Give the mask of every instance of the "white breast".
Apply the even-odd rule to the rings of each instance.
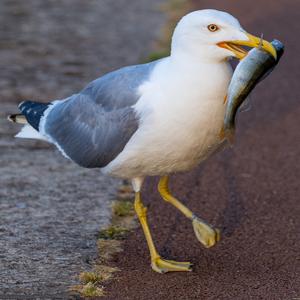
[[[141,98],[135,106],[136,110],[140,117],[141,122],[139,128],[130,140],[124,149],[103,171],[115,176],[129,178],[151,175],[160,175],[190,169],[208,156],[220,143],[219,133],[223,124],[224,112],[224,99],[232,72],[231,68],[225,63],[220,64],[197,66],[181,66],[175,65],[169,60],[164,60],[154,71],[149,81],[140,87]]]

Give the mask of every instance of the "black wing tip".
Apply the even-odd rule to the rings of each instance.
[[[16,121],[16,115],[18,114],[10,114],[12,115],[8,115],[7,118],[8,121],[13,122],[15,123]]]
[[[23,102],[19,103],[18,107],[21,111],[21,107],[27,102],[29,101],[21,101]]]
[[[18,107],[19,109],[26,118],[28,122],[31,126],[37,130],[39,130],[39,126],[40,120],[43,115],[45,110],[47,109],[50,104],[51,103],[42,103],[31,101],[24,101],[20,103]]]

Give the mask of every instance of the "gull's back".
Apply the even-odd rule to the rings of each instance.
[[[137,102],[139,98],[138,89],[150,76],[154,67],[158,61],[134,66],[125,67],[107,74],[93,81],[85,87],[82,91],[63,100],[55,101],[51,103],[44,104],[28,101],[24,102],[20,105],[20,109],[27,119],[28,123],[59,148],[64,155],[83,167],[93,168],[98,167],[103,167],[113,160],[123,149],[131,137],[138,128],[139,122],[138,118],[132,106]],[[21,133],[18,137],[22,137]]]

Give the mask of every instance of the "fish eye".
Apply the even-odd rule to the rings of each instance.
[[[211,24],[207,26],[208,30],[212,32],[214,32],[220,29],[219,28],[216,24]]]

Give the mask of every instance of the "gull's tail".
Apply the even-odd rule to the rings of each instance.
[[[12,122],[14,123],[23,124],[28,124],[28,123],[24,115],[22,114],[11,114],[13,115],[8,115],[7,119]]]
[[[8,116],[8,120],[14,122],[14,123],[25,124],[21,130],[15,137],[22,138],[29,138],[47,140],[46,138],[39,133],[39,126],[41,118],[48,107],[49,107],[50,103],[42,103],[30,101],[25,101],[19,104],[19,108],[22,114],[13,114]]]

